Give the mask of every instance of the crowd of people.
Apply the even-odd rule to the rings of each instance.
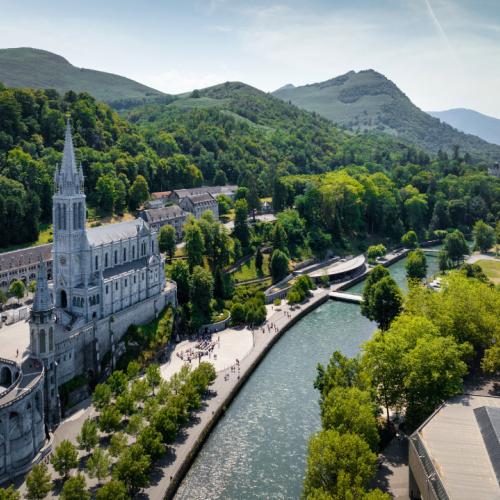
[[[197,343],[194,346],[182,351],[177,352],[177,356],[182,360],[190,363],[194,360],[198,359],[199,361],[204,355],[211,359],[212,353],[215,360],[217,355],[213,352],[215,347],[220,344],[220,337],[218,337],[216,341],[211,339],[209,336],[205,336],[198,339]]]

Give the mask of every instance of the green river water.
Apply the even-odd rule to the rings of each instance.
[[[296,499],[300,497],[306,462],[307,443],[310,435],[320,428],[318,393],[313,387],[318,362],[325,364],[333,351],[339,350],[348,356],[356,355],[361,344],[370,338],[376,326],[361,315],[359,305],[330,301],[311,312],[283,335],[251,376],[211,434],[177,492],[176,499],[191,500],[220,499]],[[401,287],[406,289],[405,258],[390,267],[391,274]],[[437,272],[437,258],[428,256],[428,275]],[[360,293],[364,283],[360,283],[349,290]]]

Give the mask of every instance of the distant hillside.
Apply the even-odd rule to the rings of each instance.
[[[63,93],[69,90],[77,92],[88,92],[97,99],[106,102],[119,101],[131,99],[138,103],[164,94],[156,90],[124,77],[110,73],[75,67],[61,56],[42,50],[30,48],[10,48],[8,49],[0,49],[0,82],[8,87],[44,89],[51,88]]]
[[[351,130],[375,130],[397,136],[424,149],[430,153],[436,154],[440,150],[452,151],[454,145],[459,145],[462,151],[467,152],[475,159],[484,158],[497,161],[500,159],[500,148],[472,135],[465,134],[442,122],[419,109],[409,99],[393,82],[374,70],[353,71],[327,81],[293,88],[280,88],[272,94],[309,111],[314,111],[330,120]]]
[[[443,111],[429,111],[428,114],[443,121],[444,122],[463,132],[475,135],[491,143],[500,145],[500,119],[485,115],[473,110],[460,108]]]

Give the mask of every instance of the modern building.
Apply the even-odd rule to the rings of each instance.
[[[47,244],[34,247],[32,247],[4,253],[0,253],[0,290],[7,291],[11,283],[16,280],[21,280],[27,285],[31,282],[36,279],[37,270],[40,256],[46,264],[49,277],[50,279],[52,275],[52,244]]]
[[[76,165],[70,127],[68,122],[62,163],[55,173],[55,193],[53,197],[53,279],[49,284],[43,252],[38,266],[37,285],[29,322],[30,337],[28,353],[21,353],[21,361],[0,358],[0,483],[29,469],[33,463],[41,459],[47,444],[48,431],[58,425],[60,413],[58,391],[60,385],[83,373],[91,379],[100,373],[102,357],[109,352],[113,360],[116,348],[130,324],[142,324],[153,320],[169,303],[176,306],[176,284],[165,279],[164,262],[158,248],[156,231],[140,218],[127,222],[87,229],[85,222],[86,209],[82,169]]]
[[[183,227],[189,214],[180,207],[176,205],[170,205],[170,206],[159,208],[152,208],[141,211],[140,217],[148,223],[151,228],[158,232],[160,228],[168,224],[174,227],[176,231],[177,239],[181,241],[183,234]]]
[[[189,212],[197,219],[200,219],[203,213],[207,211],[211,211],[217,221],[219,218],[218,203],[216,199],[213,195],[209,193],[204,193],[206,194],[190,195],[185,197],[180,200],[179,205],[184,211]]]
[[[409,472],[410,498],[428,500],[491,500],[500,498],[500,398],[496,397],[473,395],[460,395],[443,404],[419,427],[409,440]]]

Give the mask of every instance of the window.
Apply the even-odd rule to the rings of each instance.
[[[108,255],[106,252],[105,257],[105,266],[107,269],[108,265]]]
[[[123,248],[123,262],[126,262],[127,254],[126,248]]]
[[[118,281],[116,281],[115,284],[115,290],[118,290]]]
[[[118,262],[118,252],[119,251],[115,250],[114,255],[114,264],[116,265]]]
[[[54,349],[53,336],[53,329],[54,328],[50,327],[49,332],[49,350],[53,350]]]
[[[127,287],[128,281],[125,277],[125,279],[124,286]]]
[[[96,254],[95,259],[95,270],[98,270],[98,257]]]
[[[106,292],[104,293],[109,294],[109,287],[110,286],[106,285],[106,290],[105,288]]]
[[[135,246],[132,246],[132,259],[135,259]]]
[[[46,336],[45,331],[46,330],[42,329],[40,331],[40,351],[41,353],[45,353],[46,351]]]
[[[136,276],[134,275],[133,279],[133,283],[136,284]]]

